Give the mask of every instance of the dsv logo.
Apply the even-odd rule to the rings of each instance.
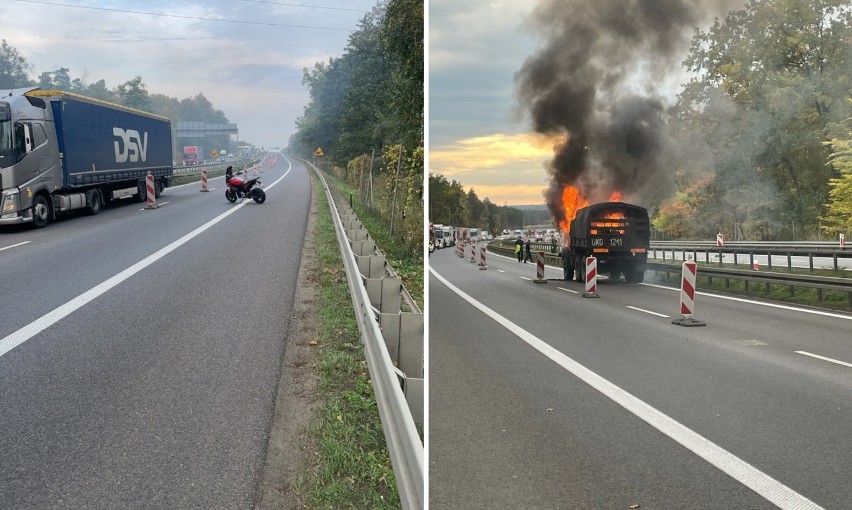
[[[148,133],[144,132],[144,138],[140,136],[139,132],[135,130],[125,130],[114,126],[113,133],[119,140],[114,141],[116,163],[133,162],[146,161]]]

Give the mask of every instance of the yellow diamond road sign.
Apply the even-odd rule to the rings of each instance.
[[[318,147],[315,152],[315,155],[318,156],[324,156],[324,154],[321,148],[322,147]]]

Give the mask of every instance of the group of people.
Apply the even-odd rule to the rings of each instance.
[[[531,242],[528,238],[525,244],[521,237],[518,237],[515,243],[515,253],[519,262],[523,262],[524,263],[532,261],[531,250]]]

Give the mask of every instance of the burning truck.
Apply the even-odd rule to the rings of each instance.
[[[642,282],[646,268],[647,252],[650,246],[650,228],[648,212],[645,208],[627,203],[610,201],[596,204],[579,209],[570,223],[570,232],[563,238],[569,240],[569,244],[563,247],[562,254],[566,280],[571,280],[575,275],[578,282],[584,281],[585,271],[585,259],[593,255],[597,260],[598,274],[605,274],[614,279],[622,274],[627,282]]]

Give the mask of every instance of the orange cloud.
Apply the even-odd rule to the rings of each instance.
[[[546,161],[553,156],[553,147],[563,141],[563,137],[549,137],[537,134],[521,134],[515,135],[496,134],[487,136],[475,137],[458,141],[455,145],[435,148],[429,150],[429,161],[430,173],[443,175],[449,178],[456,178],[465,174],[490,168],[509,167],[522,163]]]

